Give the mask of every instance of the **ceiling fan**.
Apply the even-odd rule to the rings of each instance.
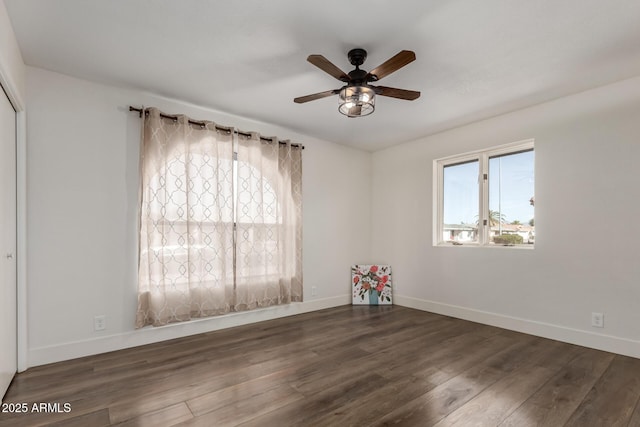
[[[420,92],[383,86],[373,86],[368,83],[375,82],[405,66],[416,59],[414,51],[403,50],[377,67],[368,72],[359,68],[364,62],[367,56],[366,50],[359,48],[349,50],[348,55],[349,62],[356,67],[347,74],[323,56],[315,54],[308,56],[307,61],[339,80],[347,84],[343,87],[300,97],[294,99],[294,103],[304,103],[337,94],[339,95],[339,111],[349,117],[361,117],[371,114],[375,108],[375,96],[379,95],[406,100],[415,100],[420,96]]]

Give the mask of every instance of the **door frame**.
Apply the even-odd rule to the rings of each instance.
[[[27,169],[26,142],[26,111],[25,104],[16,85],[4,63],[0,59],[0,84],[16,112],[16,198],[16,242],[17,310],[17,372],[23,372],[29,367],[28,358],[28,332],[27,325],[28,321],[27,312],[27,227],[26,222],[27,216],[26,173]]]

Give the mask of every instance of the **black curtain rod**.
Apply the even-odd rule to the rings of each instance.
[[[129,106],[129,111],[134,111],[139,113],[139,117],[141,118],[144,111],[142,108],[132,107],[134,106]],[[160,114],[161,117],[169,119],[177,120],[178,116],[169,115],[161,113]],[[205,122],[194,121],[192,120],[188,120],[188,123],[195,125],[201,126],[205,126]],[[234,130],[233,133],[247,137],[251,137],[251,134]],[[218,130],[230,132],[231,128],[222,127],[217,125],[214,127]],[[268,142],[274,141],[270,138],[266,138],[261,136],[259,139]],[[299,147],[302,149],[306,148],[302,145],[298,144],[291,144],[292,147]],[[277,141],[281,144],[286,145],[286,142]]]

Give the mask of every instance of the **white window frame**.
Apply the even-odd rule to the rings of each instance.
[[[488,167],[490,158],[503,155],[514,154],[525,151],[535,150],[534,145],[534,138],[489,148],[433,160],[433,192],[434,198],[433,205],[434,209],[433,216],[433,246],[446,247],[488,247],[533,249],[535,245],[521,245],[511,246],[493,245],[489,243],[490,233],[490,227],[488,218],[489,210],[489,202]],[[479,190],[478,223],[478,241],[473,243],[466,243],[459,245],[454,245],[443,240],[444,224],[444,167],[473,161],[478,161],[479,168],[478,181]]]

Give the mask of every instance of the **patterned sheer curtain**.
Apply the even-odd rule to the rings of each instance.
[[[159,325],[229,312],[234,303],[233,262],[233,131],[219,130],[214,123],[192,124],[187,117],[166,118],[156,109],[148,109],[144,118],[141,158],[141,198],[138,301],[136,326]]]
[[[302,300],[301,199],[301,148],[277,141],[263,142],[257,134],[238,137],[235,155],[233,131],[208,122],[192,122],[185,116],[165,116],[156,108],[145,109],[141,154],[141,179],[140,232],[137,327],[148,325],[160,326],[169,323]]]
[[[255,133],[248,135],[240,133],[238,138],[237,155],[237,205],[236,260],[236,309],[244,310],[302,300],[302,268],[301,255],[302,251],[301,200],[301,147],[293,146],[287,141],[265,140]]]

